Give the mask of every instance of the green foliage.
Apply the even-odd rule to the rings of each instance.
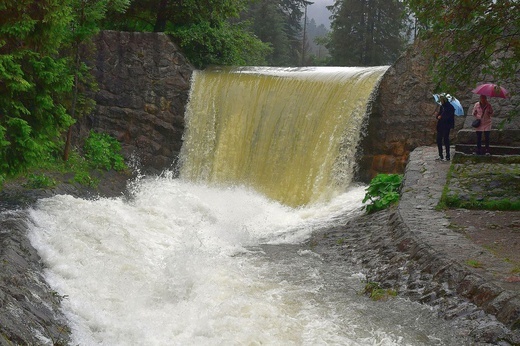
[[[96,187],[99,182],[99,179],[94,178],[86,171],[79,171],[75,173],[73,181],[85,186],[94,187]]]
[[[105,133],[98,133],[91,131],[89,136],[86,140],[84,147],[85,155],[86,159],[88,160],[92,167],[108,170],[113,169],[119,171],[126,169],[124,159],[120,153],[121,149],[121,145],[116,139]]]
[[[458,0],[450,1],[448,6],[445,1],[427,0],[406,0],[405,2],[419,22],[419,29],[420,35],[426,42],[423,48],[424,52],[431,58],[431,74],[441,90],[452,91],[472,85],[481,80],[480,74],[492,76],[498,84],[507,80],[514,84],[518,79],[518,71],[520,67],[520,15],[520,2],[513,0],[482,0],[476,1]]]
[[[480,262],[479,261],[470,259],[471,260],[467,260],[466,263],[467,265],[472,267],[475,268],[482,268],[483,266],[484,265]]]
[[[53,0],[41,1],[26,0],[22,1],[4,1],[0,7],[0,174],[7,176],[24,171],[40,157],[55,150],[63,129],[74,123],[63,104],[63,100],[72,87],[72,79],[67,67],[68,61],[66,57],[60,57],[58,53],[68,29],[67,25],[71,17],[69,9],[63,1]]]
[[[24,185],[24,187],[32,189],[35,189],[51,187],[56,185],[56,181],[52,178],[44,174],[29,174],[27,182]]]
[[[252,34],[246,21],[238,19],[240,12],[244,10],[247,0],[210,0],[202,2],[198,1],[175,1],[133,0],[124,14],[110,11],[103,25],[108,29],[130,31],[143,31],[166,32],[179,44],[189,61],[198,68],[204,68],[211,65],[258,65],[265,64],[265,57],[271,50],[268,44],[264,43]]]
[[[271,50],[268,45],[255,38],[246,31],[239,25],[234,25],[224,22],[217,26],[212,26],[207,21],[186,26],[174,28],[168,32],[181,47],[191,63],[200,69],[210,65],[261,65],[265,64],[265,55]]]
[[[363,203],[370,201],[370,203],[365,206],[367,212],[372,213],[386,208],[393,204],[398,202],[399,198],[399,190],[403,177],[402,175],[396,174],[377,174],[371,181],[367,188]]]
[[[250,2],[249,7],[242,13],[241,17],[251,22],[251,27],[253,34],[263,42],[267,43],[272,49],[267,56],[267,64],[271,66],[298,66],[302,64],[302,20],[305,4],[309,4],[309,2],[300,0],[261,0]]]
[[[343,66],[370,66],[385,65],[393,63],[403,51],[406,43],[404,32],[406,21],[404,15],[405,6],[401,0],[338,0],[329,8],[332,12],[332,19],[330,40],[326,46],[332,56],[332,64]]]
[[[388,300],[389,298],[397,296],[397,291],[393,289],[385,289],[380,287],[379,283],[375,282],[367,282],[367,283],[364,288],[363,293],[368,296],[373,300],[377,301]]]

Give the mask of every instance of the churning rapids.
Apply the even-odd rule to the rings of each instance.
[[[309,247],[301,245],[314,232],[321,231],[360,214],[365,187],[351,183],[355,150],[369,98],[385,68],[292,71],[270,70],[266,73],[253,70],[198,72],[194,75],[192,92],[186,117],[187,129],[181,157],[180,177],[168,171],[157,177],[146,177],[129,184],[130,196],[109,199],[85,200],[63,195],[41,200],[30,211],[32,224],[29,237],[47,266],[46,279],[60,295],[66,296],[62,303],[73,332],[74,345],[439,345],[461,345],[455,332],[429,308],[398,298],[385,302],[375,302],[360,294],[364,285],[361,271],[344,263],[327,263]]]

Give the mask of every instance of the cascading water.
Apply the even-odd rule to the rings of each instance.
[[[343,192],[351,182],[354,166],[354,156],[370,95],[386,67],[372,68],[307,68],[303,69],[259,68],[207,71],[196,74],[193,83],[191,97],[186,116],[187,126],[184,145],[181,153],[182,165],[181,176],[191,181],[201,181],[213,183],[241,183],[253,187],[266,196],[292,206],[297,206],[326,199],[339,191]]]
[[[181,178],[174,178],[171,172],[137,181],[132,186],[132,198],[85,200],[63,195],[41,200],[30,212],[33,223],[29,236],[48,268],[45,277],[58,294],[66,296],[62,305],[73,329],[73,345],[459,345],[463,345],[443,321],[435,318],[431,310],[398,298],[386,303],[374,302],[359,294],[363,287],[358,268],[325,262],[311,249],[299,245],[313,233],[360,214],[364,186],[349,186],[352,174],[354,153],[369,96],[385,68],[337,69],[212,71],[196,72],[187,117],[187,130],[181,160]]]

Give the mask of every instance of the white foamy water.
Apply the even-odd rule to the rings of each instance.
[[[353,188],[327,204],[293,209],[272,201],[244,188],[212,188],[165,177],[141,181],[132,198],[85,200],[63,195],[41,200],[31,213],[34,224],[30,231],[30,239],[39,252],[48,268],[46,276],[53,289],[65,297],[63,306],[73,332],[73,345],[382,345],[450,345],[454,338],[427,308],[398,299],[388,303],[373,302],[359,294],[363,284],[355,271],[350,272],[343,267],[325,263],[313,250],[298,245],[314,231],[334,222],[338,216],[346,217],[359,214],[364,187]]]

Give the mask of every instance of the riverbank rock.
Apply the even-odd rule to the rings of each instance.
[[[65,194],[85,198],[112,197],[123,196],[133,175],[129,173],[112,171],[103,173],[96,171],[91,174],[101,181],[95,188],[72,183],[67,175],[55,174],[51,177],[58,182],[55,186],[43,189],[27,189],[22,179],[6,183],[0,193],[0,346],[27,345],[68,345],[70,341],[70,331],[66,318],[60,310],[60,304],[63,299],[68,299],[51,289],[44,277],[45,268],[37,252],[32,246],[27,237],[27,233],[30,226],[26,209],[39,199],[61,194]]]
[[[28,226],[26,217],[23,211],[0,212],[0,345],[4,346],[19,345],[67,345],[70,340],[69,335],[70,331],[65,318],[60,309],[60,301],[66,297],[60,296],[48,286],[42,274],[44,268],[36,251],[32,246],[26,236]]]

